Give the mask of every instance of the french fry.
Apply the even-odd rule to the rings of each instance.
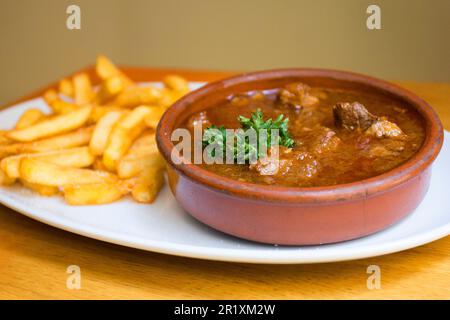
[[[57,195],[59,192],[59,188],[54,186],[50,186],[32,183],[28,182],[24,180],[21,180],[22,185],[34,191],[43,196],[48,196],[46,197]]]
[[[108,101],[114,98],[115,97],[124,90],[125,86],[123,81],[121,77],[119,76],[115,76],[105,80],[100,86],[98,93],[97,91],[96,99],[96,103],[101,104],[103,104]]]
[[[45,118],[45,115],[41,110],[37,109],[29,109],[23,113],[16,124],[15,129],[19,129],[17,130],[23,129],[35,124],[41,120]]]
[[[113,100],[112,99],[112,104],[120,107],[124,107],[128,108],[135,107],[141,105],[149,105],[158,104],[160,99],[162,98],[162,93],[161,89],[156,88],[152,87],[130,87],[125,90],[121,93]]]
[[[0,185],[8,185],[19,182],[25,187],[44,196],[62,194],[69,205],[96,205],[114,202],[129,194],[138,202],[149,203],[154,201],[164,182],[165,162],[159,153],[156,143],[154,131],[167,107],[189,91],[187,80],[175,75],[170,75],[164,78],[164,88],[138,86],[106,57],[99,55],[95,66],[97,74],[101,80],[98,90],[94,90],[88,74],[83,72],[59,81],[58,90],[52,89],[46,91],[43,98],[52,110],[52,114],[46,115],[38,109],[29,109],[20,117],[13,130],[0,130]]]
[[[13,130],[7,133],[7,137],[16,141],[27,142],[70,131],[79,128],[85,124],[89,118],[92,108],[92,107],[87,106],[63,115],[56,116],[50,119],[42,121],[36,124],[26,128],[18,130]]]
[[[15,179],[13,178],[8,177],[8,176],[4,171],[0,169],[0,186],[7,186],[12,185],[15,181]]]
[[[183,94],[189,92],[189,88],[188,83],[185,79],[179,76],[175,75],[167,75],[163,80],[163,82],[166,87],[167,88],[171,90],[177,91]]]
[[[106,105],[102,106],[98,105],[94,105],[93,108],[89,121],[91,123],[97,123],[100,119],[102,117],[106,114],[113,111],[123,111],[123,108],[117,107],[119,106],[110,105]]]
[[[50,105],[56,100],[59,99],[58,93],[53,89],[46,90],[43,96],[44,99],[47,104]]]
[[[161,107],[168,108],[180,98],[185,94],[183,93],[165,88],[164,87],[161,91],[161,97],[158,102]]]
[[[52,186],[62,186],[80,184],[109,183],[115,183],[117,180],[117,176],[106,172],[95,171],[88,169],[82,169],[62,166],[39,160],[30,158],[25,158],[20,161],[20,165],[19,169],[20,173],[20,178],[28,182]]]
[[[125,157],[121,159],[118,165],[117,171],[119,178],[124,179],[131,178],[140,174],[140,173],[148,168],[157,168],[162,169],[165,167],[165,163],[163,159],[159,153],[153,153],[151,154],[147,154],[140,157],[133,158],[129,158]]]
[[[13,142],[12,140],[6,137],[6,134],[9,132],[5,130],[0,130],[0,146],[9,144]]]
[[[76,104],[65,101],[61,99],[55,90],[51,89],[45,92],[43,97],[46,102],[52,109],[55,114],[65,114],[76,110],[79,108]]]
[[[145,130],[144,118],[149,114],[151,108],[146,106],[141,106],[136,108],[128,114],[115,125],[110,135],[107,146],[103,154],[103,161],[106,168],[111,171],[115,171],[117,167],[118,162],[126,153],[135,139]]]
[[[107,184],[101,183],[94,184],[70,185],[64,187],[63,191],[66,202],[71,205],[97,205],[109,203],[119,200],[125,193],[118,183],[111,183]]]
[[[129,186],[127,187],[131,187],[131,194],[134,199],[138,202],[143,203],[152,203],[155,199],[162,187],[164,183],[164,171],[158,168],[153,168],[151,167],[141,172],[140,176],[136,178],[131,178],[134,180],[128,180]]]
[[[5,155],[8,156],[21,153],[33,153],[64,149],[87,145],[91,138],[94,127],[90,126],[91,127],[86,127],[64,134],[53,137],[26,143],[16,143],[5,145],[0,145],[0,158],[3,158]]]
[[[146,116],[145,121],[146,125],[150,128],[156,129],[157,126],[162,116],[166,109],[167,108],[161,107],[154,107],[150,110],[152,111]]]
[[[165,163],[163,159],[160,155],[157,148],[154,133],[145,133],[135,140],[125,156],[119,161],[117,169],[118,176],[123,179],[130,178],[136,176],[148,167],[165,168]]]
[[[100,119],[96,125],[89,145],[91,153],[95,155],[102,155],[107,145],[109,138],[114,126],[120,119],[124,113],[120,111],[111,111],[100,118]]]
[[[90,153],[88,147],[81,147],[77,148],[67,149],[62,150],[28,154],[22,154],[5,158],[0,163],[1,169],[11,178],[19,178],[20,174],[19,170],[21,159],[27,158],[36,159],[59,165],[79,168],[90,167],[94,162],[95,156]]]
[[[130,79],[121,71],[106,57],[100,54],[97,58],[96,63],[96,67],[95,65],[97,75],[103,80],[106,80],[112,77],[118,76],[121,77],[125,86],[129,86],[133,85],[133,81]]]
[[[107,171],[107,169],[104,165],[103,161],[101,157],[97,157],[94,161],[93,166],[92,166],[94,170],[101,171]]]
[[[92,101],[95,95],[89,77],[86,73],[79,73],[74,76],[73,79],[74,95],[75,103],[79,105],[83,105],[88,103]]]
[[[159,152],[157,146],[155,137],[155,133],[147,130],[138,138],[134,141],[126,155],[126,157],[131,158],[137,158],[143,155],[148,154],[157,153]]]
[[[73,84],[71,80],[67,78],[63,78],[65,79],[60,80],[58,88],[60,93],[61,93],[68,97],[74,97],[74,89]]]

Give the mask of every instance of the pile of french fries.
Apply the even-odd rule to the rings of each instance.
[[[97,56],[96,72],[101,81],[100,86],[94,87],[88,74],[80,73],[59,82],[58,90],[50,89],[44,95],[45,100],[52,110],[51,114],[46,114],[38,109],[30,109],[23,113],[13,129],[0,132],[0,185],[11,185],[17,182],[30,189],[44,196],[51,196],[62,194],[67,202],[72,205],[87,205],[111,203],[129,194],[139,203],[152,203],[163,185],[165,164],[157,150],[155,138],[155,129],[164,111],[174,102],[189,91],[188,84],[185,79],[175,75],[168,76],[163,79],[164,87],[138,86],[122,72],[105,56]]]

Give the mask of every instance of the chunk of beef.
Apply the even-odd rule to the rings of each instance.
[[[187,125],[188,129],[193,130],[195,126],[201,126],[203,130],[204,129],[211,126],[212,125],[207,116],[206,112],[204,111],[202,111],[190,117],[187,123]]]
[[[287,85],[280,91],[279,95],[279,99],[283,105],[284,105],[298,109],[300,109],[303,107],[307,107],[312,106],[318,103],[319,99],[315,96],[311,94],[309,86],[303,83],[292,83]]]
[[[350,103],[344,102],[346,103],[337,103],[333,108],[333,114],[336,126],[351,130],[359,129],[364,130],[368,129],[378,118],[370,113],[363,105],[357,102]]]
[[[311,178],[317,174],[319,170],[319,164],[315,157],[311,153],[302,151],[294,151],[291,149],[279,147],[279,154],[277,155],[274,149],[270,149],[268,157],[261,158],[254,164],[250,164],[250,170],[255,170],[262,176],[279,176],[288,174],[297,176],[298,178],[305,179]],[[291,171],[295,170],[295,172]]]
[[[379,138],[388,137],[386,138],[400,137],[404,137],[402,130],[394,123],[389,121],[384,117],[378,117],[372,114],[361,104],[357,102],[351,103],[338,103],[332,108],[336,126],[351,130],[359,129],[364,130],[366,134]]]
[[[310,150],[314,152],[319,154],[326,153],[331,151],[335,151],[341,142],[341,139],[337,136],[335,132],[329,128],[325,127],[320,127],[311,131],[310,135],[312,136],[310,147],[309,151]]]
[[[268,150],[267,156],[259,158],[256,163],[250,164],[249,168],[256,171],[263,176],[271,176],[287,172],[292,164],[292,160],[287,155],[292,152],[292,149],[287,148],[280,146],[278,149],[273,147]]]
[[[374,136],[378,138],[386,137],[390,138],[395,137],[399,137],[403,136],[403,132],[402,131],[396,124],[389,121],[385,119],[379,119],[370,126],[366,131],[367,134]]]

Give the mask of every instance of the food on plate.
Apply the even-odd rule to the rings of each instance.
[[[3,145],[10,143],[11,141],[10,139],[6,137],[6,135],[8,131],[4,130],[0,130],[0,146]]]
[[[107,79],[100,85],[96,98],[96,102],[99,104],[105,103],[114,98],[125,89],[125,84],[120,76],[114,76],[112,77]]]
[[[35,141],[36,140],[59,134],[77,129],[83,126],[87,121],[92,111],[92,107],[88,106],[86,107],[81,107],[78,109],[71,112],[53,117],[22,129],[14,129],[7,134],[7,137],[13,140],[23,142]]]
[[[74,89],[73,84],[71,80],[67,78],[63,78],[65,79],[60,80],[58,87],[59,92],[64,95],[68,97],[74,97]]]
[[[81,147],[77,148],[67,149],[37,153],[23,154],[7,157],[1,160],[0,167],[10,178],[20,178],[19,168],[22,159],[27,158],[37,159],[43,161],[59,165],[79,168],[88,167],[92,165],[95,159],[95,155],[91,154],[88,147]]]
[[[28,110],[24,112],[17,122],[15,128],[16,129],[18,130],[23,129],[35,124],[41,120],[45,118],[45,115],[41,110],[37,109],[28,109]]]
[[[19,177],[27,182],[59,187],[74,184],[108,183],[117,182],[117,176],[111,173],[86,169],[82,169],[56,164],[35,158],[26,158],[21,159],[19,166]]]
[[[73,205],[97,205],[110,203],[118,200],[123,197],[126,193],[125,189],[121,187],[119,183],[92,183],[90,184],[79,184],[69,185],[63,188],[64,197],[67,203]]]
[[[12,129],[0,131],[0,185],[7,186],[17,183],[43,196],[51,196],[62,194],[67,203],[73,205],[96,205],[110,203],[129,195],[136,201],[142,203],[150,203],[154,201],[164,182],[165,163],[157,150],[155,138],[155,129],[162,115],[169,105],[189,91],[187,80],[175,75],[170,75],[162,79],[164,87],[140,86],[135,83],[106,57],[101,55],[97,58],[95,70],[101,83],[94,83],[88,73],[82,72],[60,80],[57,87],[47,90],[42,96],[52,111],[47,115],[42,110],[33,108],[24,112]]]
[[[10,177],[1,169],[0,170],[0,185],[4,185],[7,186],[13,184],[15,181],[15,179]]]
[[[72,82],[73,80],[74,95],[75,103],[78,105],[82,105],[90,103],[93,99],[95,95],[95,94],[92,87],[89,76],[85,73],[79,73],[74,76]]]
[[[113,129],[116,124],[124,114],[124,112],[119,110],[113,111],[107,113],[99,119],[95,127],[89,146],[91,153],[98,156],[102,155],[106,147],[111,133]]]
[[[62,99],[55,90],[51,89],[45,92],[43,97],[46,102],[52,109],[55,115],[56,114],[63,114],[68,113],[74,111],[78,109],[78,106],[74,103],[69,102]]]
[[[116,106],[128,108],[137,106],[138,105],[154,105],[159,103],[163,97],[163,90],[153,87],[129,87],[119,94],[116,98],[111,101],[111,104]]]
[[[43,196],[47,196],[48,197],[56,195],[60,192],[59,191],[58,187],[28,182],[28,181],[21,179],[20,181],[22,185],[34,191]]]
[[[25,143],[13,143],[2,146],[0,144],[0,152],[1,158],[14,154],[25,153],[43,152],[45,151],[58,150],[80,146],[88,144],[90,140],[92,135],[93,127],[89,126],[64,134],[58,135],[57,136]]]
[[[156,129],[157,126],[159,122],[159,120],[162,116],[166,109],[165,107],[155,107],[150,110],[149,114],[145,117],[145,121],[146,125],[150,128]]]
[[[136,139],[146,130],[145,118],[149,113],[152,107],[144,106],[139,106],[119,120],[112,130],[110,136],[103,154],[103,161],[106,168],[111,171],[115,171],[119,161],[127,152],[135,139]]]
[[[117,173],[120,178],[124,179],[136,176],[145,169],[150,168],[164,168],[165,163],[159,153],[156,144],[155,136],[153,132],[148,132],[136,140],[130,148],[127,153],[119,162],[117,168]]]
[[[154,167],[146,167],[138,177],[132,178],[127,181],[128,187],[131,191],[133,198],[137,201],[143,203],[150,203],[154,201],[159,191],[164,183],[164,177],[162,168]]]
[[[95,65],[97,75],[103,80],[105,81],[111,78],[118,76],[122,79],[126,87],[127,86],[132,86],[134,85],[133,81],[129,78],[109,60],[106,56],[100,54],[97,58],[96,63],[96,67]]]
[[[309,187],[328,186],[353,182],[369,178],[386,172],[402,164],[414,155],[424,142],[425,132],[423,119],[417,111],[396,100],[362,91],[346,89],[311,87],[303,83],[295,82],[282,87],[263,91],[254,91],[236,94],[189,117],[181,126],[193,132],[195,124],[201,124],[203,128],[203,148],[218,153],[219,158],[226,158],[227,143],[235,162],[223,164],[204,162],[198,165],[211,172],[240,181],[268,185],[291,187]],[[267,129],[269,133],[266,143],[258,140],[257,147],[252,146],[247,139],[235,135],[234,142],[227,142],[226,129],[255,130],[257,134],[262,129]],[[238,163],[237,156],[239,147],[245,149],[244,163]],[[277,141],[269,143],[271,129],[279,129]],[[266,148],[268,152],[260,156],[262,147]],[[210,145],[222,147],[209,149]]]

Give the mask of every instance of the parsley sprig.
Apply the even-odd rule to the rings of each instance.
[[[289,118],[286,118],[281,114],[274,120],[270,118],[265,120],[262,111],[258,109],[256,112],[252,113],[250,119],[239,115],[238,120],[243,128],[235,134],[235,141],[233,145],[228,147],[232,148],[234,160],[238,159],[239,153],[243,151],[243,160],[248,161],[251,159],[259,159],[263,144],[265,144],[266,150],[272,145],[278,145],[290,148],[294,147],[294,141],[291,137],[288,130],[288,124]],[[217,148],[212,149],[210,156],[215,157],[216,150],[224,156],[227,145],[227,133],[225,127],[218,127],[213,125],[205,130],[202,141],[204,147],[214,144]],[[257,146],[250,143],[249,138],[245,134],[249,130],[254,130],[257,138]],[[272,130],[278,130],[278,135],[272,136]],[[260,141],[261,136],[266,137],[265,141]],[[266,130],[264,134],[260,136],[261,130]]]

